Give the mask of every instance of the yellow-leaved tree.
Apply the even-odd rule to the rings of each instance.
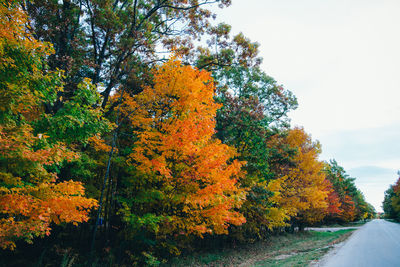
[[[276,181],[279,181],[277,190],[278,192],[272,198],[277,205],[284,209],[287,215],[291,217],[292,226],[298,225],[300,229],[306,224],[311,224],[323,219],[327,212],[328,204],[329,185],[326,181],[323,171],[323,163],[317,159],[320,152],[320,143],[312,141],[311,137],[301,128],[295,128],[290,130],[284,141],[291,147],[297,149],[297,153],[292,157],[291,163],[281,167],[281,177]]]

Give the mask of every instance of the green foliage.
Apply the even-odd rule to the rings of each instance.
[[[390,218],[394,218],[398,217],[395,215],[397,215],[393,207],[392,202],[392,198],[393,198],[395,194],[394,192],[393,185],[391,185],[385,192],[385,194],[383,204],[383,209],[385,213],[385,217]]]
[[[218,82],[218,90],[222,93],[229,92],[234,98],[243,99],[255,99],[258,103],[259,112],[262,112],[264,127],[269,126],[274,126],[276,127],[289,125],[289,120],[286,114],[291,110],[296,109],[298,104],[295,96],[290,91],[286,90],[276,82],[273,78],[269,76],[258,67],[254,67],[250,68],[241,66],[232,66],[214,72],[214,76]]]
[[[269,139],[281,130],[280,128],[288,126],[287,112],[297,107],[297,101],[290,91],[284,89],[257,67],[250,68],[241,66],[232,66],[213,72],[218,82],[218,89],[217,100],[224,105],[217,113],[217,137],[223,142],[235,147],[239,153],[238,159],[246,162],[244,169],[247,175],[240,180],[242,186],[250,188],[246,201],[242,207],[242,211],[247,219],[247,223],[234,231],[239,239],[259,239],[275,226],[274,219],[283,215],[278,215],[270,198],[274,194],[269,188],[270,181],[277,177],[270,169],[271,160],[275,155],[275,150],[268,145]]]
[[[103,134],[111,130],[111,124],[108,120],[103,118],[102,114],[102,110],[100,106],[101,102],[101,97],[96,88],[89,79],[84,79],[78,86],[73,96],[63,104],[63,107],[58,110],[55,114],[45,114],[36,122],[35,127],[37,132],[45,132],[50,138],[50,140],[61,140],[69,144],[73,143],[80,144],[87,144],[89,138],[97,134]]]
[[[18,122],[27,120],[30,121],[35,118],[40,113],[44,103],[55,101],[57,93],[61,86],[61,81],[59,77],[60,72],[49,72],[44,61],[46,54],[52,50],[48,45],[43,48],[28,48],[14,44],[10,42],[3,42],[2,47],[1,56],[4,60],[9,59],[13,64],[0,64],[0,120],[1,124],[18,124]]]
[[[398,179],[394,185],[390,185],[390,186],[385,192],[384,200],[382,205],[385,214],[385,218],[386,218],[394,219],[398,221],[400,220],[400,178],[398,178]],[[400,171],[399,174],[400,176]]]

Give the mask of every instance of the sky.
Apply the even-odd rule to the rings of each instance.
[[[289,114],[293,125],[301,126],[322,144],[321,160],[336,159],[339,165],[343,166],[349,175],[356,178],[355,182],[368,201],[380,212],[385,190],[397,180],[397,172],[400,168],[400,34],[400,0],[232,0],[233,4],[228,8],[217,11],[218,21],[223,21],[231,25],[233,33],[243,32],[246,36],[260,44],[260,56],[264,59],[262,69],[286,88],[294,93],[298,99],[299,108]]]

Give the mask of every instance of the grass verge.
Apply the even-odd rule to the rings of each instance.
[[[316,232],[312,231],[293,234],[285,234],[277,236],[273,236],[267,241],[259,242],[234,249],[222,249],[219,251],[205,253],[196,253],[186,256],[182,256],[173,260],[166,265],[169,266],[239,266],[243,267],[252,266],[266,266],[270,267],[277,266],[305,266],[320,259],[334,244],[342,242],[350,236],[353,230],[341,230],[334,232]]]

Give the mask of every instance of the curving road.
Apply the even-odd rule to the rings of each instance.
[[[346,243],[325,260],[323,266],[326,267],[400,267],[400,224],[399,224],[377,219],[366,224],[358,230],[350,237]]]

